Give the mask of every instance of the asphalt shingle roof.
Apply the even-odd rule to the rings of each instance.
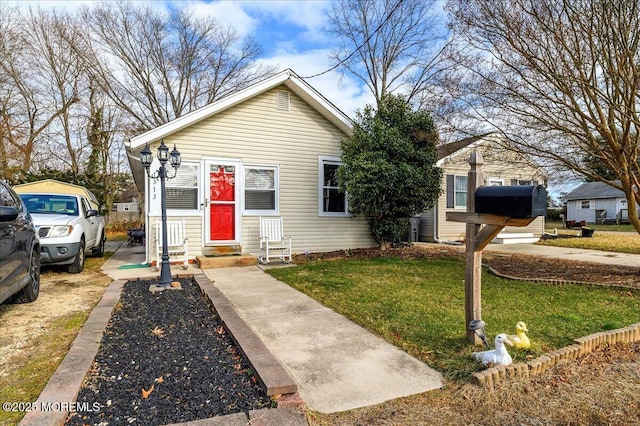
[[[465,138],[457,141],[437,146],[437,155],[438,161],[462,149],[483,138],[489,134],[484,134],[482,135]]]
[[[624,198],[625,196],[622,191],[602,182],[586,182],[574,189],[563,197],[566,200],[578,200],[612,198]]]

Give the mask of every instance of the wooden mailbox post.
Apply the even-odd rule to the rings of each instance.
[[[466,223],[465,287],[465,327],[467,339],[474,344],[482,343],[478,335],[467,327],[473,319],[481,320],[481,275],[482,253],[483,248],[502,231],[505,226],[528,226],[536,217],[520,218],[514,218],[484,213],[475,213],[476,209],[475,194],[477,189],[484,184],[482,166],[484,162],[481,154],[475,150],[468,161],[471,167],[468,173],[467,202],[467,212],[446,212],[446,220]]]

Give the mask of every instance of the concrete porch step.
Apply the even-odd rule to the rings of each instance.
[[[257,265],[257,257],[252,255],[230,255],[226,256],[196,256],[196,261],[198,264],[200,269],[222,268],[229,267],[233,267],[252,266]]]
[[[492,241],[493,243],[502,244],[510,244],[533,243],[539,241],[539,237],[535,237],[533,233],[499,233]]]

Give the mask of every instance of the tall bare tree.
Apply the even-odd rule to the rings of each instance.
[[[73,83],[67,76],[64,69],[68,64],[57,60],[57,55],[61,53],[55,37],[51,37],[39,14],[31,13],[27,18],[14,9],[0,5],[0,94],[0,135],[2,139],[2,148],[0,152],[2,167],[2,177],[14,181],[18,180],[34,166],[40,145],[45,144],[48,132],[55,121],[65,117],[69,110],[78,100],[73,88],[67,85]],[[48,159],[51,155],[43,151],[43,158]]]
[[[30,48],[30,66],[38,70],[37,81],[32,82],[37,85],[41,96],[48,99],[53,110],[60,112],[43,132],[37,155],[34,160],[38,165],[51,166],[52,158],[56,160],[53,165],[69,168],[74,175],[78,175],[81,171],[83,152],[86,146],[86,139],[82,136],[88,113],[87,103],[82,101],[86,96],[88,85],[88,77],[81,60],[77,53],[68,42],[68,33],[81,24],[74,17],[60,10],[40,10],[28,12],[24,19],[24,30],[28,37]]]
[[[489,2],[482,0],[449,0],[447,7],[452,17],[452,27],[462,32],[466,40],[477,54],[466,66],[478,80],[466,95],[477,116],[501,131],[521,149],[557,166],[577,172],[595,181],[604,182],[623,191],[627,199],[629,218],[640,234],[640,222],[635,204],[640,202],[640,167],[638,161],[638,144],[640,140],[640,6],[638,0],[516,0]],[[600,173],[587,163],[594,160],[600,163],[609,173]]]
[[[412,103],[422,104],[431,109],[436,100],[429,97],[431,87],[446,68],[444,57],[445,48],[448,44],[448,34],[442,22],[444,16],[437,8],[437,0],[340,0],[334,4],[329,14],[328,32],[337,36],[340,46],[331,53],[331,60],[343,74],[350,73],[365,83],[374,96],[378,106],[385,93],[403,94]]]
[[[80,50],[95,54],[94,58],[87,55],[87,61],[93,71],[93,79],[111,98],[115,104],[130,115],[138,132],[158,126],[246,86],[272,72],[272,69],[254,66],[254,60],[261,54],[261,48],[251,37],[241,38],[232,27],[222,25],[218,20],[208,17],[197,17],[183,8],[177,8],[165,13],[157,8],[126,2],[105,2],[84,11],[84,19],[88,24],[88,33],[74,37]],[[85,48],[81,45],[90,38],[95,48]]]

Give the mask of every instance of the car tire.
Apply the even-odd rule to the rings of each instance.
[[[14,296],[13,303],[29,303],[34,301],[38,298],[40,287],[40,253],[37,248],[33,248],[31,253],[28,273],[30,277],[30,282]]]
[[[92,251],[92,256],[95,257],[103,257],[104,255],[105,242],[106,240],[104,234],[104,232],[102,232],[100,239],[99,245],[98,246],[93,248]]]
[[[68,266],[68,272],[73,274],[82,272],[84,268],[85,254],[85,242],[83,237],[80,241],[79,248],[73,263]]]

